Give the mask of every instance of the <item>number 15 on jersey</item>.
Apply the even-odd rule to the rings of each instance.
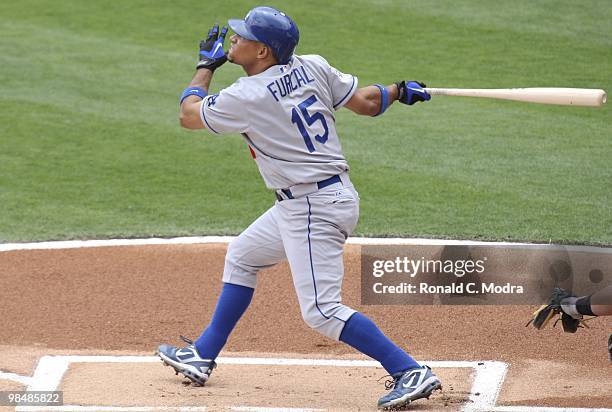
[[[316,112],[311,115],[308,111],[308,107],[315,103],[317,100],[315,94],[298,104],[300,114],[296,108],[292,108],[292,123],[297,126],[301,134],[308,149],[311,153],[315,151],[315,147],[303,121],[305,121],[308,126],[313,126],[318,120],[323,127],[324,131],[323,135],[317,134],[314,136],[315,140],[323,144],[327,142],[329,132],[327,123],[322,113]]]

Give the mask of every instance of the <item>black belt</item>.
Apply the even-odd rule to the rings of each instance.
[[[317,186],[319,190],[336,183],[340,183],[341,179],[339,175],[335,175],[327,179],[317,182]],[[289,199],[294,199],[293,195],[290,189],[279,189],[288,199],[283,198],[278,192],[274,192],[278,201],[281,201]]]

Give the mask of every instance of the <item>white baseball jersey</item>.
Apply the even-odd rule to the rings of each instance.
[[[213,133],[241,133],[249,146],[267,187],[271,189],[284,189],[298,184],[317,182],[349,170],[336,130],[334,111],[343,106],[351,97],[357,88],[357,77],[339,72],[319,55],[294,56],[288,65],[275,65],[256,75],[239,78],[234,84],[214,95],[209,95],[202,101],[200,114],[205,127]]]

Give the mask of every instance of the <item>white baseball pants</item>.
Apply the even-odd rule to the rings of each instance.
[[[258,270],[272,266],[284,259],[288,260],[303,319],[310,327],[333,339],[338,340],[345,323],[355,311],[341,303],[341,286],[343,278],[343,247],[347,237],[351,234],[357,222],[359,213],[359,196],[348,179],[343,179],[345,183],[339,182],[302,197],[277,202],[230,243],[226,256],[223,282],[256,288]]]

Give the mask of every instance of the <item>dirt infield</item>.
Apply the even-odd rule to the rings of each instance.
[[[192,244],[0,252],[0,371],[31,376],[41,355],[152,355],[158,343],[178,343],[179,334],[196,337],[209,320],[220,290],[225,244]],[[501,361],[509,365],[496,405],[598,408],[612,408],[612,364],[607,360],[606,341],[612,330],[610,318],[597,318],[576,334],[566,334],[559,328],[538,331],[523,326],[534,308],[523,306],[364,306],[360,305],[359,246],[347,246],[343,301],[373,319],[383,331],[421,361]],[[220,364],[207,388],[186,386],[159,362],[138,363],[72,363],[61,382],[66,404],[104,406],[207,406],[209,410],[223,410],[232,406],[304,408],[335,410],[373,410],[378,397],[386,391],[376,380],[385,374],[381,368]],[[303,324],[286,263],[262,272],[252,305],[235,331],[222,355],[285,358],[364,359],[349,347],[320,336]],[[436,369],[444,384],[443,391],[412,405],[413,410],[460,410],[468,403],[474,375],[470,369],[445,367]],[[0,378],[0,390],[17,389],[24,386]]]

